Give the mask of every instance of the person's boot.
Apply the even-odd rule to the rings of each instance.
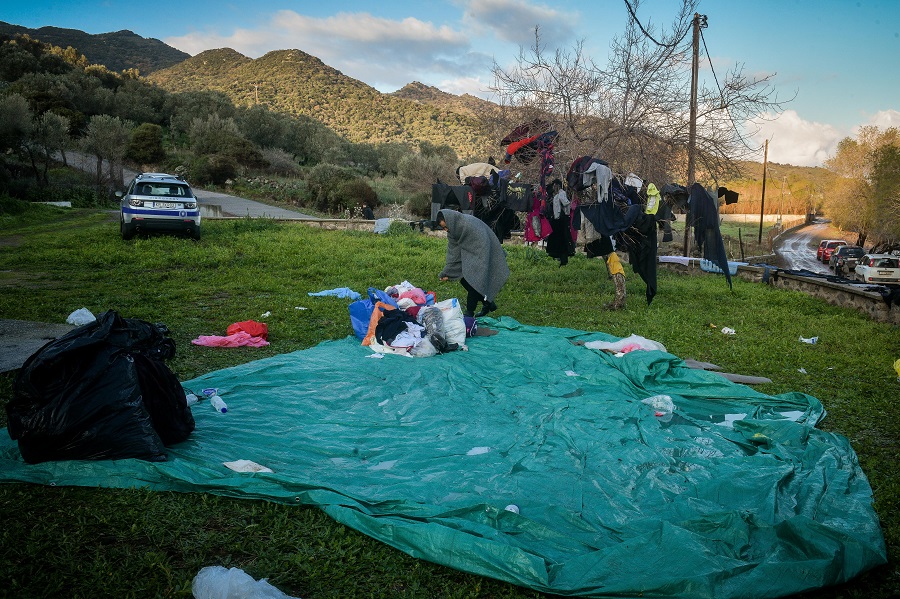
[[[483,302],[482,310],[475,314],[475,317],[481,317],[485,316],[489,313],[497,309],[497,305],[494,302],[487,301]]]
[[[625,308],[626,293],[625,278],[623,274],[617,273],[619,274],[612,275],[615,287],[615,294],[613,302],[610,303],[605,306],[607,310],[619,310]]]

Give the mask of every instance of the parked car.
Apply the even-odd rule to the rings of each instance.
[[[865,249],[859,246],[845,245],[837,248],[831,255],[829,262],[829,266],[836,274],[847,273],[853,273],[859,259],[865,254]]]
[[[830,242],[835,240],[827,239],[823,239],[820,243],[817,249],[817,253],[816,257],[817,261],[821,262],[824,250],[826,245]]]
[[[847,245],[846,241],[840,240],[830,240],[823,249],[822,254],[822,263],[828,264],[832,254],[838,247],[842,246]]]
[[[124,194],[116,192],[120,199],[120,231],[123,239],[130,239],[137,233],[166,232],[187,234],[196,240],[200,238],[201,217],[198,202],[190,186],[183,178],[164,173],[140,173],[130,182]]]
[[[895,285],[900,284],[900,259],[897,255],[883,254],[867,254],[860,259],[855,269],[856,278],[864,282],[869,283]]]

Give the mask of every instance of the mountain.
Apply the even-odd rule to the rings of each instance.
[[[417,81],[408,84],[399,90],[390,94],[396,97],[470,116],[484,115],[498,109],[496,104],[468,94],[459,96],[445,92],[435,87],[426,85]]]
[[[17,34],[26,34],[30,37],[63,48],[71,46],[86,57],[89,62],[103,65],[116,72],[137,67],[142,76],[187,60],[191,55],[167,45],[158,39],[142,37],[128,30],[99,34],[91,34],[78,30],[53,27],[44,27],[32,29],[0,21],[0,35],[11,37]]]
[[[351,141],[374,143],[427,141],[436,145],[449,144],[462,157],[474,157],[483,160],[491,141],[480,132],[475,110],[457,111],[458,106],[483,102],[470,96],[455,104],[438,93],[430,92],[431,102],[407,98],[408,94],[384,94],[362,82],[347,76],[313,56],[296,49],[272,51],[257,59],[251,59],[229,48],[206,51],[168,68],[151,73],[147,79],[172,92],[209,90],[225,93],[236,105],[262,104],[273,110],[317,119]]]

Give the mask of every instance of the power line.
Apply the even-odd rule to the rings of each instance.
[[[644,35],[658,46],[666,48],[673,48],[679,45],[686,35],[688,30],[676,41],[670,44],[664,44],[659,42],[646,30],[638,19],[633,9],[628,0],[623,0],[628,10],[631,17]]]
[[[713,65],[710,54],[703,35],[701,25],[700,32],[700,36],[710,67],[717,89],[720,93],[721,109],[724,110],[727,116],[744,147],[751,150],[757,149],[750,146],[746,141],[744,136],[739,129],[737,125],[732,117],[731,112],[727,110],[723,92],[717,78]]]

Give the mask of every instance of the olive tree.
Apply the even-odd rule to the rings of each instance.
[[[85,134],[81,141],[82,149],[96,158],[96,181],[98,185],[104,183],[103,165],[106,161],[108,168],[108,181],[111,186],[124,186],[123,167],[123,160],[128,147],[132,127],[131,123],[109,115],[95,115],[89,120]]]
[[[49,167],[58,155],[63,155],[71,140],[68,132],[69,126],[69,121],[66,117],[50,112],[46,112],[35,119],[27,145],[27,150],[34,170],[35,178],[41,181],[45,184],[49,183],[48,176]],[[37,165],[38,160],[43,167],[39,173]]]

